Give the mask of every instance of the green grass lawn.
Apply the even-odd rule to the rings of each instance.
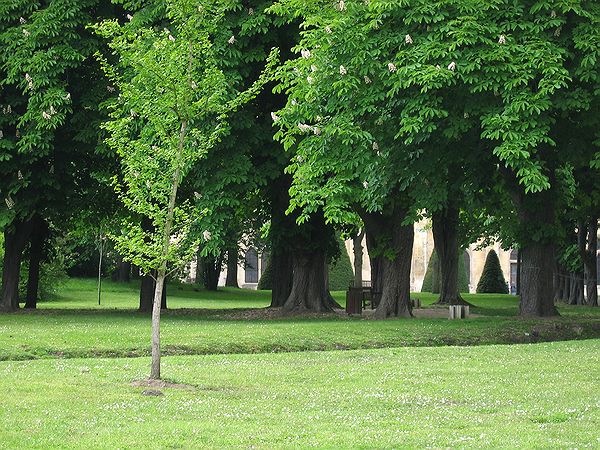
[[[246,353],[398,347],[412,346],[473,345],[600,337],[600,310],[580,307],[561,307],[562,318],[550,320],[523,320],[516,318],[517,299],[511,296],[471,295],[466,297],[477,306],[474,310],[480,317],[462,321],[450,321],[446,319],[396,319],[379,321],[333,315],[302,318],[239,318],[239,310],[230,308],[262,308],[269,304],[269,292],[228,289],[214,293],[203,291],[196,292],[190,285],[170,288],[169,305],[173,309],[164,313],[162,323],[163,352],[168,355],[193,354]],[[150,317],[133,310],[137,305],[137,284],[122,285],[105,282],[103,305],[97,308],[94,280],[71,280],[62,289],[55,300],[40,303],[39,311],[22,311],[12,314],[0,314],[0,360],[12,360],[61,357],[144,356],[150,353]],[[413,294],[427,304],[434,301],[432,294]],[[335,294],[343,304],[343,292]]]
[[[141,396],[143,388],[131,386],[131,381],[147,376],[150,359],[79,359],[0,362],[0,448],[266,448],[301,448],[312,447],[339,448],[599,448],[600,442],[600,339],[527,345],[466,347],[408,348],[250,355],[178,356],[163,359],[163,374],[175,382],[191,385],[188,389],[163,388],[164,397]]]

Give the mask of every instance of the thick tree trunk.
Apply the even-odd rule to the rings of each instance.
[[[590,306],[598,306],[598,293],[597,288],[598,284],[597,273],[597,260],[598,240],[597,236],[598,230],[598,219],[595,217],[589,221],[587,228],[587,243],[584,260],[586,284],[587,295],[586,298],[586,304]]]
[[[551,244],[532,242],[521,249],[522,256],[521,273],[521,290],[520,315],[528,317],[537,317],[554,316],[558,314],[553,302],[552,282],[552,278],[554,262],[554,246]]]
[[[582,305],[584,300],[584,294],[583,290],[584,286],[584,281],[582,277],[581,278],[581,273],[577,272],[578,273],[570,273],[570,289],[567,302],[570,305]]]
[[[4,234],[4,253],[2,279],[2,298],[0,304],[0,311],[13,311],[19,309],[19,284],[21,263],[23,253],[31,232],[33,224],[31,220],[24,221],[15,220],[10,228],[5,229]]]
[[[379,302],[375,314],[375,318],[384,319],[391,316],[412,317],[412,310],[410,300],[410,275],[414,234],[414,225],[403,225],[407,211],[395,205],[388,214],[378,214],[366,213],[362,214],[366,229],[368,251],[371,256],[372,278],[372,288],[374,293],[380,293]]]
[[[227,266],[226,281],[225,286],[230,287],[239,288],[238,281],[238,251],[237,247],[233,247],[227,251]]]
[[[272,296],[271,307],[282,307],[290,295],[292,289],[293,277],[293,265],[291,252],[286,248],[282,246],[279,248],[273,248],[271,255],[271,262]]]
[[[517,257],[517,264],[516,285],[516,294],[519,295],[521,294],[521,273],[522,257],[521,250],[518,250]]]
[[[323,248],[311,250],[302,250],[294,252],[292,257],[293,275],[293,279],[291,291],[283,307],[284,311],[294,311],[331,312],[333,309],[330,303],[330,296],[326,288],[325,269],[326,271],[326,255]]]
[[[40,266],[43,256],[44,246],[48,233],[48,226],[45,220],[38,216],[33,219],[34,222],[30,242],[30,255],[25,308],[30,309],[35,309],[37,305],[39,287],[40,271]]]
[[[354,287],[362,287],[362,280],[363,258],[363,247],[362,242],[365,234],[364,230],[360,230],[353,239],[354,266]]]
[[[220,255],[216,257],[212,255],[209,255],[203,258],[204,274],[204,285],[206,290],[213,291],[217,291],[220,274],[222,266],[223,260],[222,256]]]
[[[456,207],[449,205],[443,209],[433,214],[432,218],[434,245],[438,258],[441,276],[440,289],[440,296],[437,302],[438,304],[457,305],[468,305],[469,303],[463,300],[459,292],[458,277],[459,241],[458,235],[459,211]]]

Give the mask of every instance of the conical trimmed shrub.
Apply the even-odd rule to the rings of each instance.
[[[329,291],[344,291],[348,289],[348,287],[353,285],[354,277],[354,273],[351,261],[347,251],[343,240],[339,239],[339,246],[340,256],[329,265]]]
[[[492,250],[488,253],[482,274],[476,289],[477,293],[491,293],[508,294],[508,288],[500,264],[498,256],[494,250]]]

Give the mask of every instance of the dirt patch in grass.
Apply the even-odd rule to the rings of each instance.
[[[196,389],[196,386],[185,384],[175,383],[163,380],[146,379],[142,380],[136,380],[131,383],[131,386],[136,387],[140,387],[160,389],[168,388],[181,389]]]

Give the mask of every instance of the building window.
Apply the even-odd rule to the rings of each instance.
[[[510,260],[513,261],[517,261],[518,259],[518,250],[516,249],[512,249],[510,255]]]
[[[255,249],[250,248],[252,249],[248,249],[245,255],[245,283],[258,283],[258,255]]]

